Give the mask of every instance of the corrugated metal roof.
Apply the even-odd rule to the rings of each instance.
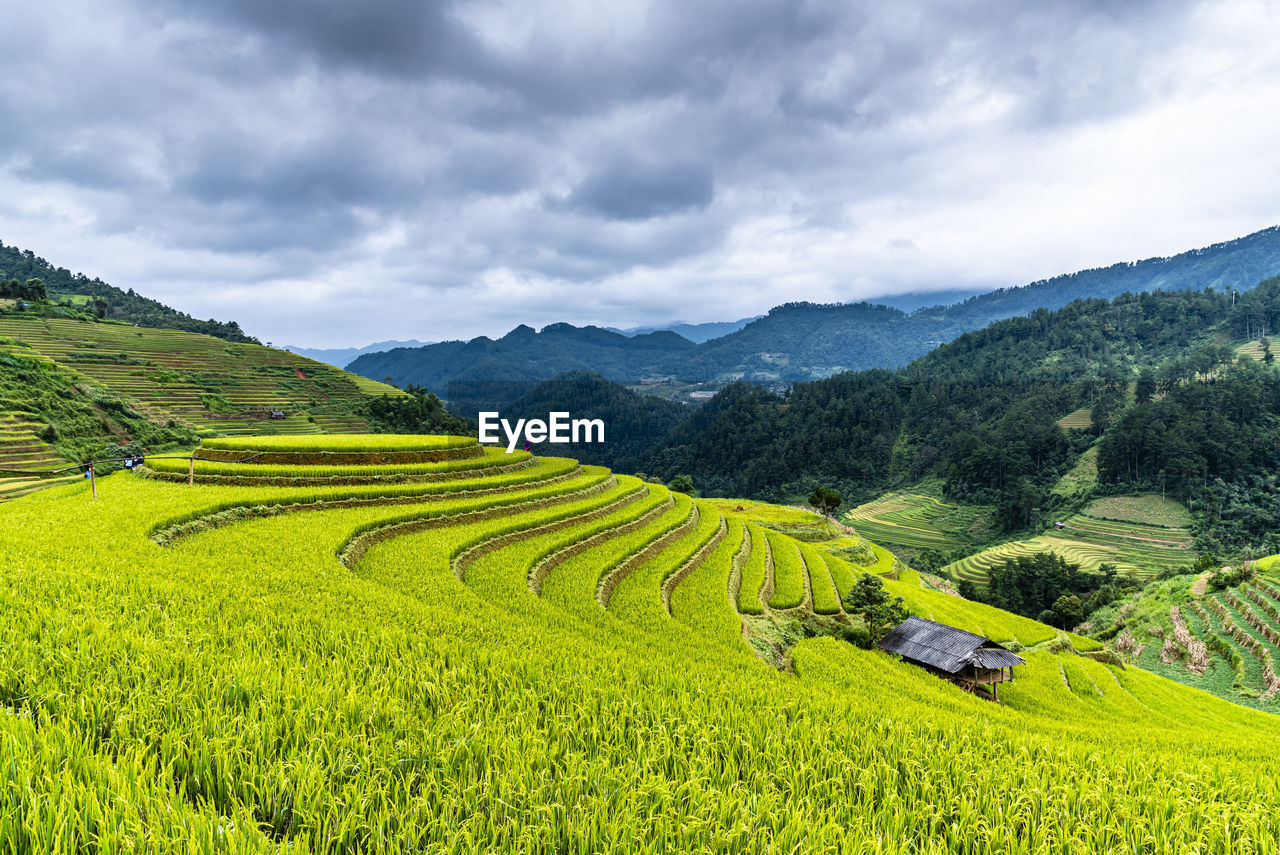
[[[973,653],[973,661],[983,668],[994,669],[1009,667],[1026,663],[1024,659],[1005,649],[980,648]]]
[[[902,655],[905,659],[931,666],[947,673],[955,673],[972,661],[985,668],[1000,668],[1025,663],[1023,659],[990,640],[970,632],[917,617],[910,617],[887,634],[878,644],[882,649]]]

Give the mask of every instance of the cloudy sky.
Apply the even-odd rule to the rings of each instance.
[[[239,320],[247,332],[277,343],[340,347],[389,338],[453,339],[564,320],[620,326],[739,318],[790,300],[843,301],[908,291],[1004,286],[1120,260],[1163,255],[1243,235],[1280,221],[1280,4],[1149,2],[656,2],[348,0],[56,0],[7,6],[0,38],[0,240],[200,316]]]

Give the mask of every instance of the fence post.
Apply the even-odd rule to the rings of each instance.
[[[95,475],[94,464],[91,460],[89,464],[89,473],[91,484],[92,495],[95,500],[98,498],[96,487],[96,482]]]
[[[189,459],[189,486],[194,486],[194,464],[195,460],[193,454]]]

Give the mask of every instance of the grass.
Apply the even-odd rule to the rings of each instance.
[[[655,485],[571,462],[540,458],[513,483],[510,475],[478,475],[464,495],[435,493],[436,484],[299,487],[179,485],[120,473],[101,480],[97,502],[82,483],[56,487],[0,507],[0,742],[6,750],[0,789],[0,840],[13,852],[673,852],[854,851],[865,852],[1264,851],[1280,834],[1280,797],[1269,760],[1280,720],[1133,668],[1122,670],[1043,647],[1061,638],[1051,627],[923,588],[910,570],[885,583],[919,613],[1036,648],[993,705],[885,654],[778,624],[790,638],[789,669],[779,671],[748,643],[730,588],[736,573],[746,585],[765,537],[783,562],[791,549],[818,608],[816,580],[857,571],[820,549],[726,514]],[[159,547],[150,537],[176,520],[201,522]],[[596,597],[601,578],[625,568],[607,608]],[[539,594],[529,585],[535,569],[554,556]]]
[[[1136,523],[1148,526],[1178,529],[1189,529],[1192,523],[1190,512],[1181,503],[1152,494],[1136,496],[1099,498],[1090,503],[1084,511],[1086,515],[1102,519]]]
[[[119,395],[160,421],[174,420],[205,433],[278,434],[329,432],[368,432],[368,423],[359,412],[369,395],[402,395],[398,390],[288,352],[251,344],[241,344],[194,333],[138,327],[123,323],[6,314],[0,318],[0,338],[22,341],[31,351],[88,382]],[[285,411],[287,418],[277,421],[269,417],[272,411]]]
[[[1051,490],[1051,495],[1068,501],[1089,496],[1098,484],[1098,474],[1097,465],[1098,447],[1094,445],[1081,454],[1068,472],[1059,479]]]

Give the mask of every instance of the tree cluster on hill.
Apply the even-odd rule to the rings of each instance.
[[[410,385],[405,390],[408,396],[396,396],[384,395],[367,399],[366,412],[373,433],[420,434],[443,434],[464,435],[472,432],[472,424],[448,412],[438,397],[421,387]]]
[[[1123,411],[1130,381],[1140,365],[1156,365],[1196,347],[1237,317],[1229,295],[1208,291],[1124,295],[1114,301],[1084,300],[1054,312],[1040,311],[966,334],[900,370],[853,372],[793,386],[782,395],[746,383],[732,384],[674,429],[656,448],[647,470],[663,474],[687,471],[707,493],[781,498],[810,490],[820,482],[859,500],[925,477],[942,477],[948,498],[995,505],[1004,529],[1027,527],[1048,499],[1047,490],[1092,440],[1090,434],[1069,435],[1055,422],[1078,407],[1096,407],[1104,430],[1108,406]]]
[[[48,299],[54,300],[66,296],[85,296],[91,298],[92,307],[98,317],[135,323],[141,326],[202,333],[234,342],[259,343],[257,339],[246,335],[236,322],[219,322],[215,320],[200,320],[173,309],[155,300],[138,295],[131,289],[124,291],[95,278],[54,266],[31,251],[5,245],[0,241],[0,282],[9,277],[29,283],[32,278],[43,281]]]
[[[538,384],[511,402],[501,406],[500,415],[512,423],[519,419],[546,419],[551,412],[567,412],[575,419],[600,419],[605,427],[605,442],[538,443],[534,448],[537,453],[572,457],[587,463],[606,466],[621,472],[648,471],[652,446],[690,414],[692,407],[662,399],[637,394],[593,372],[575,371]],[[470,418],[476,417],[476,409],[460,410],[453,408]],[[680,472],[668,472],[665,477],[672,480]]]
[[[1103,564],[1099,573],[1083,573],[1079,566],[1050,551],[1010,558],[989,570],[987,584],[981,591],[966,580],[961,587],[961,594],[1063,629],[1068,629],[1081,623],[1089,614],[1111,603],[1140,586],[1137,581],[1120,579],[1113,565]]]
[[[24,283],[15,278],[4,281],[0,280],[0,298],[6,298],[24,300],[43,301],[47,300],[47,290],[45,284],[41,279],[33,277],[29,279]]]

